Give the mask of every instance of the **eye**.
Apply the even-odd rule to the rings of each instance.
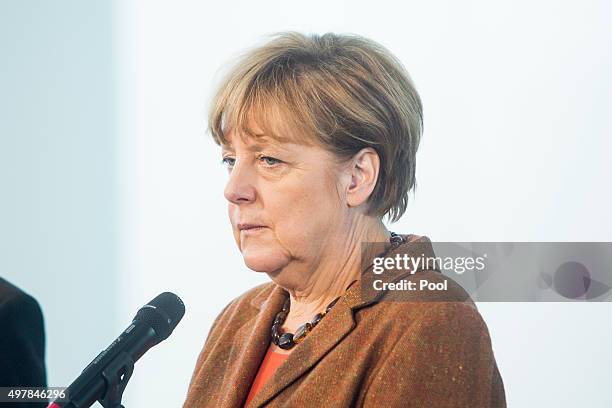
[[[268,166],[273,166],[282,163],[282,161],[272,157],[268,156],[261,156],[260,159],[261,160]]]
[[[235,158],[227,157],[223,157],[221,161],[221,163],[228,167],[229,168],[233,167],[235,163]]]

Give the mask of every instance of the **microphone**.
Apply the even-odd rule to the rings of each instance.
[[[104,350],[88,365],[74,382],[66,389],[66,399],[58,399],[48,407],[79,408],[89,407],[99,400],[104,407],[121,407],[120,402],[123,391],[132,373],[134,363],[152,347],[169,337],[185,313],[185,307],[181,299],[176,294],[165,292],[156,297],[138,311],[131,324]]]

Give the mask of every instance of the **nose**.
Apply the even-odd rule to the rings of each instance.
[[[253,182],[253,176],[247,167],[241,166],[237,160],[236,163],[230,173],[229,179],[224,190],[224,195],[227,200],[234,204],[243,204],[253,202],[256,196],[256,191]]]

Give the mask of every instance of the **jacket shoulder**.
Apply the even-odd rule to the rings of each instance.
[[[4,279],[0,278],[0,317],[5,316],[13,320],[17,317],[21,318],[42,320],[42,311],[36,299]]]
[[[417,406],[450,406],[505,407],[505,396],[502,378],[497,367],[487,325],[474,305],[460,301],[443,301],[439,302],[426,302],[383,304],[377,321],[385,321],[381,315],[387,315],[386,321],[368,329],[376,337],[376,347],[380,352],[381,357],[375,365],[374,372],[364,387],[366,391],[364,406],[374,405],[376,401],[384,401],[391,406],[401,406],[407,397]],[[393,376],[403,378],[402,373],[409,373],[410,381],[397,381],[391,387],[387,379]],[[416,384],[427,384],[432,393],[426,392]]]
[[[263,301],[270,295],[276,285],[272,282],[266,282],[252,288],[231,300],[224,308],[220,314],[220,316],[230,311],[250,306],[258,308]]]
[[[10,302],[17,298],[30,297],[26,293],[8,281],[0,277],[0,306],[5,303]]]
[[[371,308],[366,307],[363,314],[364,318],[373,320],[374,324],[380,325],[389,330],[398,334],[411,331],[415,327],[424,325],[442,332],[447,332],[451,326],[450,322],[456,319],[461,319],[466,326],[477,327],[481,334],[488,336],[485,323],[476,305],[466,291],[456,282],[451,278],[437,271],[427,271],[418,272],[405,278],[404,282],[398,282],[404,286],[388,290]],[[414,288],[419,289],[422,281],[432,285],[419,290],[409,290],[408,282],[412,282]],[[394,316],[390,320],[389,316]]]
[[[258,312],[258,305],[266,299],[275,288],[274,282],[268,282],[256,286],[248,290],[230,301],[220,312],[215,319],[209,331],[207,342],[212,337],[214,337],[218,329],[222,330],[224,327],[228,327],[229,322],[240,324],[240,321],[249,319],[254,314]]]

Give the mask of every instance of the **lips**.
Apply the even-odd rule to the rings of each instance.
[[[242,223],[239,223],[237,226],[240,231],[253,229],[258,228],[262,228],[266,226],[259,224]]]

